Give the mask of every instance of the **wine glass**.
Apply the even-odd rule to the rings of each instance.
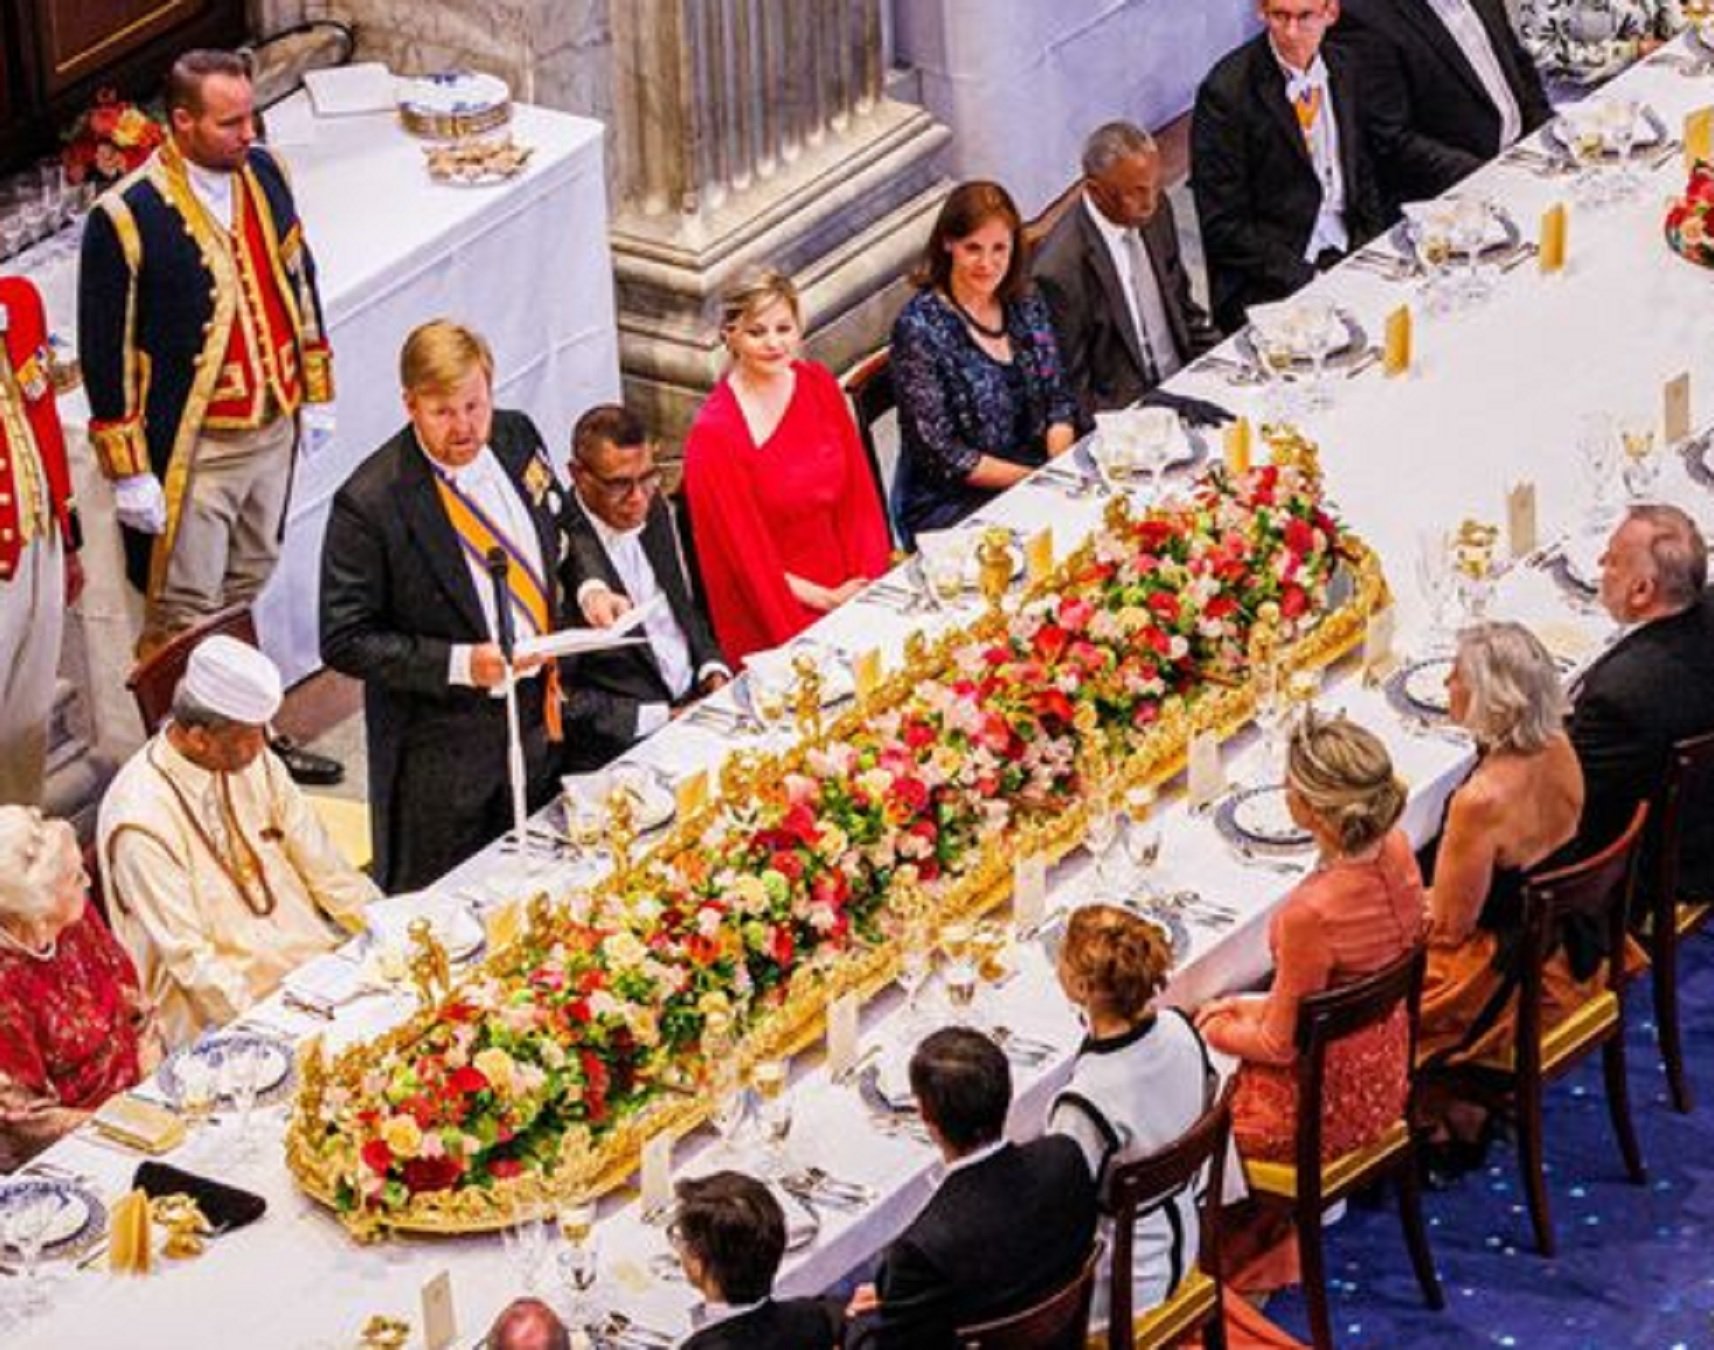
[[[1637,137],[1638,123],[1641,109],[1638,101],[1630,98],[1613,98],[1606,103],[1603,109],[1606,131],[1617,157],[1617,172],[1614,178],[1614,196],[1619,197],[1629,196],[1639,183],[1631,168],[1631,154]]]
[[[1584,414],[1580,424],[1578,444],[1581,461],[1590,490],[1590,516],[1592,524],[1598,524],[1609,515],[1611,487],[1616,466],[1618,445],[1612,416],[1601,412]]]
[[[1311,385],[1307,402],[1309,407],[1316,410],[1323,410],[1331,405],[1331,396],[1326,378],[1326,361],[1334,341],[1334,329],[1337,317],[1332,306],[1324,300],[1304,300],[1300,306],[1300,328],[1312,369]]]
[[[1449,285],[1448,266],[1452,258],[1452,247],[1449,216],[1437,212],[1430,215],[1421,222],[1417,251],[1426,273],[1423,289],[1425,303],[1431,312],[1443,312],[1455,299],[1454,288]]]
[[[233,1144],[234,1153],[241,1159],[253,1156],[256,1144],[251,1128],[261,1072],[260,1053],[255,1045],[242,1041],[229,1041],[222,1046],[219,1063],[220,1093],[231,1101],[237,1113],[237,1121]]]
[[[768,1176],[778,1176],[788,1170],[787,1144],[793,1123],[791,1102],[786,1092],[787,1068],[785,1061],[778,1059],[765,1059],[754,1063],[750,1073],[750,1084],[758,1100],[757,1120],[764,1148],[763,1173]]]
[[[1119,824],[1111,794],[1104,784],[1096,787],[1088,796],[1086,807],[1086,829],[1084,844],[1094,863],[1094,897],[1098,900],[1106,897],[1112,889],[1108,865],[1112,849],[1118,840]]]
[[[13,1196],[3,1212],[4,1230],[0,1234],[0,1244],[13,1249],[21,1259],[25,1284],[22,1305],[26,1315],[38,1312],[46,1307],[47,1293],[40,1269],[40,1260],[48,1235],[64,1204],[63,1199],[46,1189],[32,1189]]]
[[[1258,363],[1267,382],[1265,401],[1268,419],[1289,423],[1298,417],[1300,402],[1295,384],[1297,354],[1290,332],[1273,328],[1255,331],[1255,350]]]
[[[1281,737],[1289,711],[1285,690],[1285,673],[1277,659],[1268,659],[1259,663],[1252,673],[1256,694],[1255,722],[1262,735],[1262,758],[1257,785],[1264,786],[1274,782],[1281,751]]]
[[[1489,294],[1490,286],[1481,273],[1480,256],[1488,231],[1491,209],[1487,202],[1476,196],[1466,196],[1456,199],[1451,219],[1450,240],[1454,248],[1465,255],[1466,263],[1465,273],[1461,288],[1464,298],[1471,303],[1479,302]]]
[[[1418,587],[1426,606],[1429,622],[1429,643],[1432,649],[1444,646],[1450,637],[1447,614],[1452,588],[1452,566],[1449,539],[1445,530],[1427,529],[1418,532],[1415,563]]]
[[[214,1073],[209,1064],[198,1055],[190,1054],[180,1058],[175,1067],[178,1091],[177,1108],[188,1124],[195,1125],[205,1123],[212,1117],[217,1093]]]
[[[1145,903],[1156,899],[1156,890],[1149,877],[1159,860],[1162,844],[1161,826],[1156,811],[1156,792],[1151,786],[1137,786],[1127,790],[1123,797],[1124,829],[1124,850],[1131,869],[1132,879]]]
[[[1660,469],[1660,457],[1657,453],[1656,429],[1651,420],[1645,417],[1633,416],[1621,420],[1618,424],[1619,441],[1623,452],[1621,475],[1627,494],[1632,501],[1646,500],[1651,497]]]
[[[1162,494],[1162,480],[1169,460],[1172,440],[1177,424],[1177,416],[1172,410],[1165,408],[1144,408],[1136,413],[1136,460],[1138,467],[1150,475],[1152,499],[1158,502]]]
[[[559,1275],[567,1293],[565,1321],[569,1329],[586,1329],[594,1320],[588,1305],[588,1296],[596,1281],[599,1263],[599,1241],[595,1229],[595,1204],[585,1201],[562,1205],[556,1213],[556,1222],[562,1241],[557,1256]]]
[[[509,1207],[506,1224],[502,1229],[502,1244],[509,1264],[517,1271],[519,1283],[527,1293],[538,1294],[544,1289],[546,1271],[551,1255],[551,1235],[548,1222],[534,1207],[520,1198],[514,1198]]]

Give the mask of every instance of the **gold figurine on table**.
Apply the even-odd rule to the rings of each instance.
[[[822,734],[822,705],[825,680],[819,664],[811,653],[801,650],[792,658],[792,667],[797,678],[794,693],[794,710],[799,734],[806,742],[819,742]]]
[[[451,986],[450,961],[445,947],[435,935],[432,923],[427,918],[419,917],[410,922],[407,932],[411,946],[408,969],[420,1003],[425,1008],[432,1007]]]
[[[1003,527],[991,525],[985,528],[976,549],[979,585],[990,615],[998,616],[1002,611],[1004,598],[1010,586],[1015,564],[1010,531]]]
[[[609,824],[609,843],[614,876],[621,879],[629,874],[633,860],[633,846],[637,836],[636,824],[635,801],[631,790],[623,786],[615,786],[607,795],[606,802]]]

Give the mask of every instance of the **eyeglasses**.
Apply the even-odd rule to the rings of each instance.
[[[637,476],[603,476],[579,462],[576,469],[606,496],[613,499],[622,499],[635,493],[651,494],[658,490],[663,478],[663,471],[657,467]]]

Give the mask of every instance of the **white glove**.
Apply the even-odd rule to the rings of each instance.
[[[113,485],[117,518],[121,524],[142,533],[153,535],[162,533],[166,525],[166,503],[160,482],[153,474],[144,473],[117,479]]]

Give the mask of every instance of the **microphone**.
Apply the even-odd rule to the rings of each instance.
[[[493,599],[496,618],[497,639],[503,658],[509,667],[513,662],[515,645],[513,620],[508,581],[510,562],[503,548],[497,545],[487,550],[485,565],[493,586]]]

